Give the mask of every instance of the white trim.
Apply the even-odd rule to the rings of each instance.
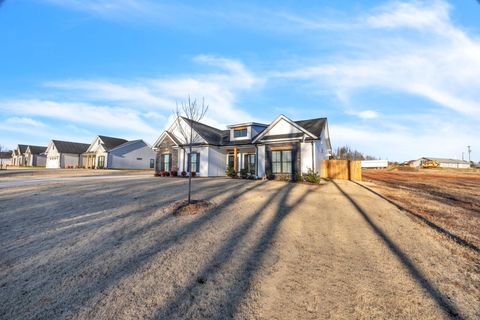
[[[305,129],[291,120],[287,117],[282,114],[276,118],[269,126],[254,138],[251,143],[256,143],[261,137],[265,136],[267,132],[273,128],[280,120],[284,120],[286,121],[297,129],[307,134],[314,139],[318,139],[318,137]]]

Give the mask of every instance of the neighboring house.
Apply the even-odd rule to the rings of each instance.
[[[82,166],[82,154],[86,152],[90,145],[89,144],[73,142],[56,140],[52,140],[49,144],[46,150],[47,159],[46,162],[46,168],[76,168]]]
[[[283,177],[292,178],[297,174],[306,173],[311,169],[320,173],[322,161],[328,159],[331,154],[331,147],[327,119],[321,118],[298,121],[294,121],[281,114],[271,124],[264,124],[252,122],[230,125],[227,130],[221,130],[198,122],[194,122],[182,117],[177,118],[168,130],[164,131],[154,144],[154,148],[157,152],[156,163],[156,171],[167,171],[174,170],[190,172],[195,172],[200,176],[225,176],[227,167],[232,167],[238,172],[243,169],[258,177]],[[193,123],[194,146],[191,155],[181,132],[180,127],[188,132]]]
[[[87,168],[94,168],[102,169],[106,168],[111,169],[153,169],[154,165],[155,153],[149,145],[142,140],[127,141],[127,140],[118,138],[103,136],[97,136],[87,150],[83,155],[83,161],[82,165]]]
[[[46,164],[46,157],[45,152],[47,148],[46,146],[33,146],[29,145],[26,150],[24,154],[25,167],[26,166],[35,166],[44,167]]]
[[[12,164],[12,151],[7,151],[9,152],[0,152],[0,168],[3,169],[4,167],[11,166]]]
[[[19,144],[16,149],[12,151],[12,165],[15,166],[26,166],[25,153],[28,146],[28,145]]]
[[[427,157],[423,157],[416,160],[414,160],[410,162],[409,163],[411,167],[421,167],[426,163],[431,161],[435,161],[439,163],[439,167],[446,168],[470,168],[470,164],[468,161],[462,160],[451,159],[439,158]]]
[[[361,163],[361,167],[364,168],[387,168],[388,166],[388,160],[362,160]]]

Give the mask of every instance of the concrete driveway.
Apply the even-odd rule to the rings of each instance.
[[[175,217],[165,210],[166,205],[185,196],[186,179],[138,177],[129,179],[83,179],[5,188],[0,190],[0,319],[62,318],[89,319],[174,318],[199,319],[226,319],[421,318],[478,318],[480,314],[479,256],[411,220],[402,212],[363,188],[350,182],[333,182],[320,186],[284,183],[219,179],[194,179],[194,198],[207,199],[217,204],[212,211],[197,216]]]

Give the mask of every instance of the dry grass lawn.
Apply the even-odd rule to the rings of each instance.
[[[186,179],[138,177],[125,180],[86,180],[49,183],[0,189],[0,319],[214,319],[277,319],[422,318],[427,319],[456,318],[478,319],[480,315],[480,256],[451,241],[438,237],[437,233],[411,220],[407,215],[379,197],[350,182],[331,182],[321,186],[270,182],[217,179],[194,179],[195,197],[211,201],[215,204],[212,210],[194,216],[174,216],[163,208],[184,197]]]

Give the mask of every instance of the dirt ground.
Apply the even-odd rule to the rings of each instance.
[[[321,186],[273,182],[199,178],[194,180],[194,198],[212,201],[215,205],[211,211],[196,216],[174,216],[161,209],[183,197],[187,180],[178,178],[133,177],[129,179],[87,179],[0,188],[0,319],[222,319],[229,318],[242,319],[409,318],[437,319],[454,317],[472,319],[480,318],[480,259],[478,255],[454,242],[441,237],[434,231],[413,221],[402,211],[360,186],[350,182],[330,182]]]
[[[371,187],[395,203],[420,215],[452,235],[459,238],[480,249],[480,172],[467,172],[447,170],[430,170],[415,172],[391,172],[383,170],[367,170],[363,172],[364,179],[375,183]]]

